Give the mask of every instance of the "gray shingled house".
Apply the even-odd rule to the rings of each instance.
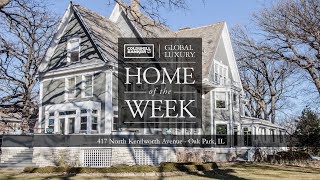
[[[126,12],[125,8],[117,4],[109,18],[100,15],[78,5],[70,3],[64,15],[40,68],[40,97],[39,118],[35,132],[53,134],[123,134],[130,133],[130,130],[117,128],[118,119],[117,106],[117,80],[115,76],[115,66],[117,62],[117,42],[119,37],[197,37],[202,38],[203,50],[202,62],[203,84],[202,129],[180,128],[172,129],[171,134],[178,134],[194,133],[203,134],[217,134],[234,136],[243,135],[243,139],[231,138],[227,148],[196,148],[190,149],[178,148],[174,150],[164,148],[160,149],[150,149],[102,148],[91,147],[75,148],[33,148],[33,162],[41,166],[52,165],[59,154],[64,153],[68,154],[69,161],[81,166],[107,166],[119,164],[157,164],[163,161],[177,161],[183,156],[183,152],[199,152],[197,156],[209,155],[214,160],[228,160],[246,151],[262,140],[255,135],[278,135],[284,133],[284,129],[267,121],[244,116],[244,110],[245,100],[239,74],[232,47],[226,22],[220,22],[204,26],[192,28],[184,28],[177,31],[173,31],[166,27],[155,22],[138,11],[140,22],[132,21],[132,15]],[[142,135],[145,131],[134,132]],[[282,140],[274,139],[269,143]],[[8,157],[14,154],[9,154],[8,150]]]

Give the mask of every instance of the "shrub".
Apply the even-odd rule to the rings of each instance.
[[[113,173],[136,172],[169,172],[180,171],[185,172],[204,171],[208,171],[213,170],[218,168],[217,164],[213,162],[204,163],[204,164],[188,162],[189,163],[184,163],[164,162],[166,163],[161,163],[160,166],[138,165],[130,166],[126,165],[114,166],[102,168],[80,167],[53,166],[41,167],[28,167],[24,168],[24,172],[27,173],[64,173],[64,172],[72,174],[85,173]]]
[[[280,151],[282,152],[278,152],[277,155],[279,156],[279,160],[282,161],[290,162],[293,161],[306,161],[311,159],[310,155],[306,152],[302,151]]]

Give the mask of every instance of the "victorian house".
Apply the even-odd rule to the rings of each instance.
[[[117,46],[118,38],[123,37],[141,38],[148,37],[172,38],[189,37],[202,38],[202,72],[203,76],[202,113],[202,128],[196,129],[185,127],[172,128],[169,133],[178,134],[197,133],[201,135],[219,134],[229,136],[228,146],[221,148],[210,148],[199,150],[203,153],[211,153],[214,160],[230,160],[229,154],[243,153],[249,148],[258,145],[260,141],[267,141],[263,137],[269,135],[275,136],[284,133],[284,129],[265,120],[244,116],[244,107],[246,103],[227,25],[224,21],[198,27],[180,29],[175,31],[155,22],[139,11],[135,2],[130,6],[135,10],[135,15],[127,11],[126,5],[115,5],[110,17],[104,17],[81,6],[70,3],[64,15],[40,68],[40,98],[39,117],[35,132],[43,134],[101,134],[105,135],[130,133],[130,130],[118,128],[117,89],[116,67],[117,61]],[[163,161],[177,161],[178,151],[173,152],[168,149],[136,149],[132,151],[120,150],[116,148],[70,148],[70,156],[78,160],[81,166],[108,166],[118,164],[157,164]],[[48,150],[34,148],[34,157],[33,162],[39,165],[53,164],[48,157],[52,157],[58,150]],[[104,157],[92,162],[87,157],[95,155]],[[284,140],[277,138],[269,141],[273,143]],[[134,133],[145,134],[143,130]],[[134,21],[134,17],[138,17],[139,21]]]

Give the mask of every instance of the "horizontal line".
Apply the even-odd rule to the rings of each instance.
[[[193,92],[187,92],[181,91],[177,91],[172,93],[197,93],[195,91]]]
[[[147,93],[144,91],[129,91],[131,92],[126,91],[126,92],[123,93]]]
[[[152,122],[147,121],[143,122],[123,122],[126,123],[197,123],[195,122]]]
[[[180,64],[180,63],[182,64],[189,63],[187,64],[192,63],[197,63],[195,62],[167,62],[163,61],[165,62],[155,61],[140,62],[138,62],[138,61],[136,62],[123,62],[126,63],[130,63],[128,64],[133,63],[131,64],[138,63],[173,63]]]

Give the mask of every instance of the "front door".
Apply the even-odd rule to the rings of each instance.
[[[75,118],[74,117],[70,117],[69,119],[68,117],[69,129],[68,128],[69,132],[67,133],[71,134],[75,133]]]
[[[59,133],[64,135],[65,133],[65,120],[66,119],[62,118],[60,119],[59,120]]]

